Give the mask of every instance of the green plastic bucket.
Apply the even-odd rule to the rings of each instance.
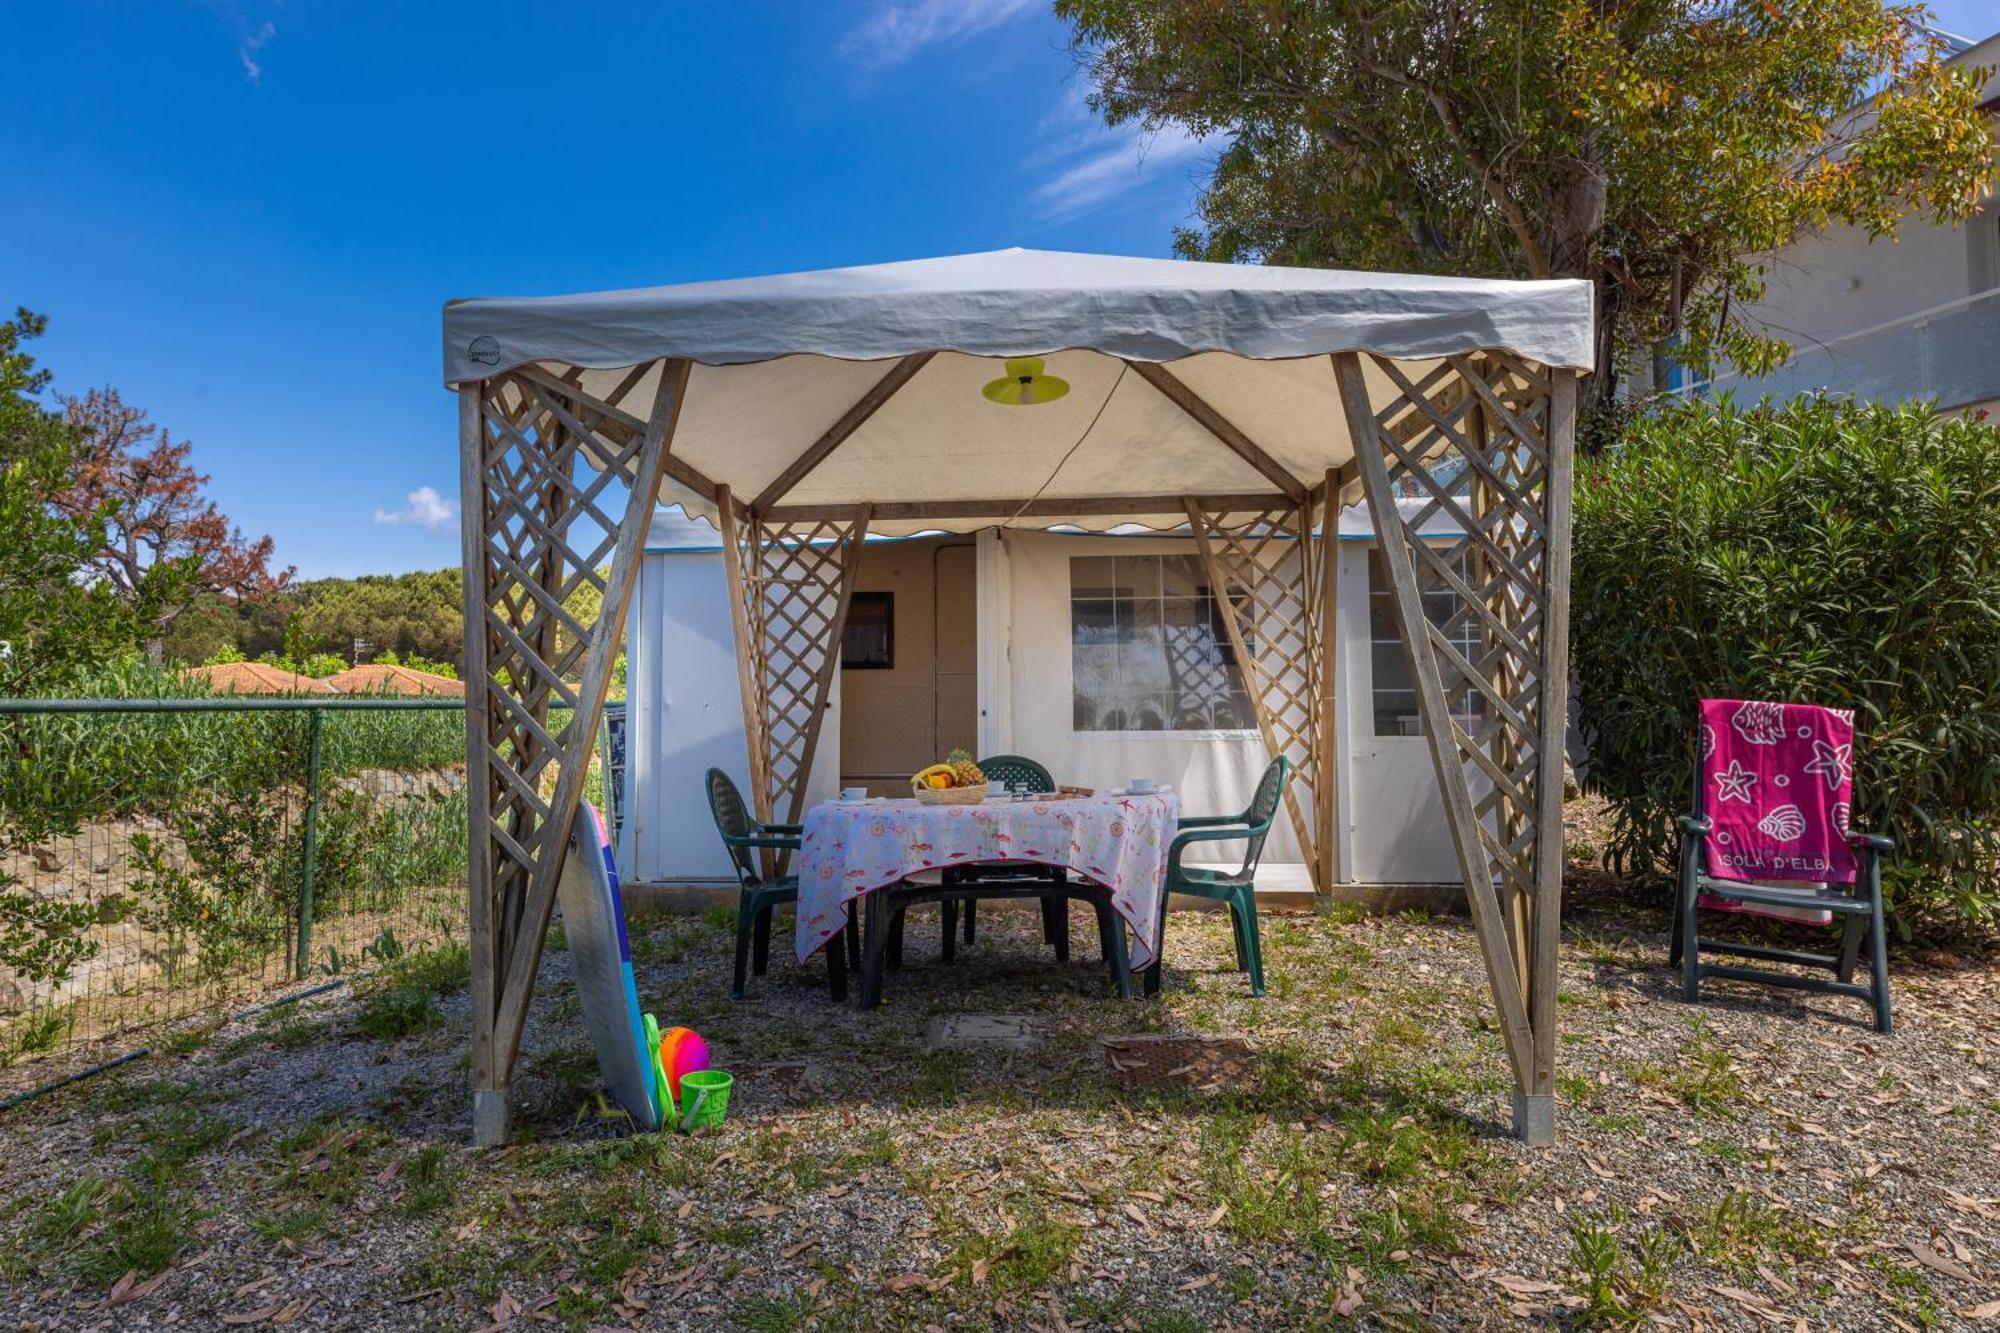
[[[716,1070],[689,1071],[681,1079],[681,1099],[678,1128],[684,1133],[703,1128],[713,1128],[723,1124],[734,1077],[728,1072]]]

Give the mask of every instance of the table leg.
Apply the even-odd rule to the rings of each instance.
[[[880,999],[887,923],[886,891],[878,889],[864,894],[862,908],[863,927],[862,976],[857,992],[858,1007],[865,1010],[875,1008]]]
[[[1117,993],[1120,999],[1129,1000],[1134,996],[1125,923],[1114,915],[1109,935],[1111,946],[1110,964]]]

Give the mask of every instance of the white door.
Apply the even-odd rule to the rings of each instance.
[[[1363,884],[1457,884],[1461,876],[1439,795],[1429,746],[1421,730],[1406,657],[1374,541],[1347,540],[1341,549],[1339,603],[1344,646],[1344,717],[1349,759],[1344,801],[1351,882]],[[1440,606],[1432,614],[1449,614]]]
[[[627,622],[629,838],[621,849],[620,872],[634,882],[681,883],[735,879],[727,851],[721,844],[707,803],[705,775],[709,766],[723,768],[748,795],[748,765],[733,627],[720,552],[712,550],[646,552]],[[837,791],[842,688],[836,675],[806,791],[808,803],[831,798]]]
[[[980,738],[978,698],[978,586],[975,545],[968,543],[941,544],[934,554],[934,611],[935,751],[937,758],[960,748],[977,755]]]

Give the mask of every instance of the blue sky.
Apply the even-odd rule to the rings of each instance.
[[[1202,159],[1186,142],[1107,133],[1088,115],[1060,25],[1030,0],[940,0],[895,4],[406,4],[348,0],[71,0],[16,8],[7,19],[10,73],[0,91],[0,167],[10,191],[0,249],[0,303],[51,315],[38,355],[67,392],[109,382],[194,446],[220,505],[250,533],[273,532],[281,558],[309,577],[455,564],[456,522],[377,523],[376,514],[447,518],[420,488],[456,499],[455,407],[439,383],[439,310],[447,297],[613,288],[1022,245],[1163,255],[1188,210]]]
[[[1016,245],[1161,256],[1189,212],[1209,151],[1185,138],[1105,131],[1082,105],[1083,85],[1045,0],[851,0],[847,3],[407,4],[373,0],[67,0],[11,6],[4,22],[10,65],[0,90],[0,174],[10,194],[0,214],[0,306],[26,305],[52,317],[38,354],[68,393],[109,383],[194,447],[222,508],[307,577],[436,567],[456,563],[455,409],[439,383],[439,309],[447,297],[601,289],[935,255]],[[1942,25],[1960,32],[1994,27],[1993,0],[1937,4]]]

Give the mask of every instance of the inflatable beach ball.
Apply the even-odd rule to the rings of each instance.
[[[659,1044],[659,1067],[674,1104],[679,1104],[681,1079],[684,1074],[711,1068],[708,1047],[700,1035],[684,1027],[674,1027],[661,1033]]]

